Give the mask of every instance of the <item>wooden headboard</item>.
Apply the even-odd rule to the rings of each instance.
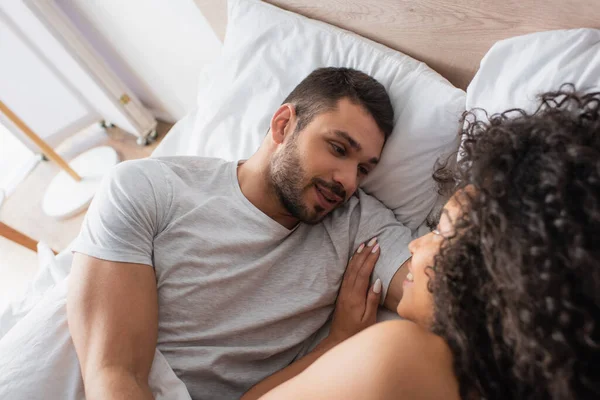
[[[267,2],[288,10],[350,30],[425,62],[452,82],[455,86],[465,89],[477,71],[481,58],[496,41],[510,37],[538,31],[583,27],[600,28],[600,0],[268,0]],[[227,21],[227,11],[226,0],[194,0],[219,37],[223,40]]]

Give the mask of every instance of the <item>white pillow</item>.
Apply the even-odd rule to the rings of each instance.
[[[521,108],[530,112],[534,112],[539,103],[537,95],[549,91],[558,90],[563,83],[573,83],[577,90],[587,91],[591,90],[600,91],[600,29],[573,29],[542,32],[507,39],[496,43],[482,59],[480,69],[468,87],[466,101],[467,109],[481,108],[487,111],[489,115],[513,108]]]
[[[395,112],[396,127],[386,146],[379,166],[362,187],[394,211],[398,219],[413,230],[425,220],[436,200],[434,183],[431,177],[434,164],[440,155],[456,151],[458,124],[465,102],[465,94],[424,64],[396,51],[347,31],[278,8],[256,0],[230,0],[228,7],[228,25],[222,55],[216,63],[204,71],[200,79],[197,111],[178,123],[155,151],[154,156],[173,155],[195,155],[219,157],[230,160],[248,158],[257,150],[267,132],[272,115],[292,89],[315,68],[328,66],[349,67],[364,71],[378,80],[388,90]]]

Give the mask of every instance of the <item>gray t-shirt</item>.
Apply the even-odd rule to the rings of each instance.
[[[348,260],[360,243],[377,235],[382,250],[374,275],[382,279],[384,295],[397,268],[410,256],[407,248],[411,231],[396,220],[393,213],[374,198],[360,191],[318,225],[300,224],[290,231],[257,209],[242,193],[237,178],[237,163],[198,157],[168,157],[123,162],[114,168],[97,193],[88,211],[80,234],[71,250],[109,261],[146,264],[154,267],[157,280],[159,308],[158,347],[194,399],[237,399],[254,384],[288,365],[308,348],[311,338],[330,317]]]

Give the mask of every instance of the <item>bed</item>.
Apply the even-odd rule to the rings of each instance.
[[[456,1],[442,0],[405,1],[401,0],[339,0],[326,2],[315,0],[268,1],[281,8],[349,30],[387,46],[367,43],[376,49],[374,54],[412,71],[414,79],[430,79],[434,93],[444,98],[443,111],[431,119],[425,112],[421,120],[445,118],[448,124],[458,123],[458,117],[467,106],[480,104],[477,97],[464,92],[469,86],[486,89],[481,73],[473,80],[483,57],[482,70],[502,63],[502,57],[492,57],[488,51],[498,40],[533,32],[584,27],[600,29],[600,6],[586,0],[508,2],[465,0]],[[14,303],[10,311],[0,314],[0,354],[25,339],[36,342],[38,347],[51,346],[53,351],[46,351],[35,365],[23,365],[0,375],[0,398],[2,393],[2,382],[11,382],[22,390],[45,390],[46,397],[81,399],[84,391],[78,376],[77,360],[71,345],[64,312],[67,277],[72,257],[68,248],[55,258],[42,244],[40,254],[40,271],[25,297]],[[265,132],[251,133],[257,138],[240,144],[243,152],[218,153],[224,143],[216,139],[218,129],[230,129],[230,125],[217,125],[214,120],[222,118],[218,104],[227,104],[229,97],[206,98],[206,93],[215,90],[214,75],[226,66],[217,64],[203,72],[199,94],[199,111],[179,122],[158,149],[156,155],[193,154],[220,156],[234,158],[248,155]],[[557,74],[559,80],[583,80],[599,86],[600,69],[599,32],[588,32],[586,39],[573,48],[586,57],[575,57],[575,62],[595,65],[584,73],[573,68],[577,74]],[[151,385],[157,399],[186,399],[190,396],[157,350],[151,374]],[[194,0],[218,36],[223,39],[227,26],[227,2],[223,0]],[[422,227],[426,212],[413,221],[404,211],[415,204],[387,204],[394,200],[383,195],[383,202],[395,211],[398,218],[413,226],[416,235]],[[546,49],[544,65],[523,66],[530,75],[549,68],[554,72],[554,65],[565,65],[565,59],[549,60],[554,52]],[[566,46],[582,32],[550,33],[545,39]],[[403,104],[427,103],[436,99],[432,96],[420,99],[414,88]],[[414,110],[408,108],[398,120],[414,122]],[[509,48],[531,46],[531,40],[511,41]],[[45,329],[46,341],[40,341],[35,338],[35,329]],[[54,363],[62,363],[61,373],[43,366]],[[439,155],[439,148],[426,153],[429,161]],[[26,395],[11,398],[36,398],[35,392],[28,391]],[[420,136],[416,140],[442,143],[433,135],[429,141]],[[212,137],[201,136],[206,127],[211,127]],[[507,50],[507,46],[495,46],[497,55]],[[536,79],[528,79],[532,82],[531,90],[541,87]],[[205,115],[210,107],[217,108],[207,121]],[[329,34],[329,28],[319,25],[320,34]],[[343,33],[338,40],[357,40]],[[380,65],[369,66],[376,73],[382,73]],[[457,126],[446,129],[448,136],[455,133]],[[441,147],[457,146],[450,140]],[[13,351],[10,356],[17,358],[24,356]],[[430,125],[428,132],[437,130],[439,126]],[[372,184],[375,195],[381,185]],[[60,387],[58,376],[68,383]],[[508,81],[506,88],[510,94],[513,88]],[[403,148],[406,141],[392,146]],[[519,98],[527,100],[528,91]],[[50,329],[41,322],[54,324]],[[234,66],[231,73],[237,73],[238,66]],[[502,71],[495,68],[493,72],[500,75]],[[225,46],[224,53],[233,52]],[[240,107],[249,105],[241,100]],[[395,156],[411,154],[398,152]],[[432,169],[430,164],[422,172]],[[572,51],[567,62],[572,62]]]

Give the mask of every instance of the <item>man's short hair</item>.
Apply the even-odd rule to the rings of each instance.
[[[394,114],[390,99],[383,85],[370,76],[360,71],[348,68],[340,68],[329,67],[316,69],[297,85],[282,103],[292,103],[295,107],[296,115],[298,120],[296,130],[298,132],[305,128],[318,114],[336,109],[339,100],[347,98],[353,103],[361,106],[372,116],[387,140],[393,129],[394,121]]]

